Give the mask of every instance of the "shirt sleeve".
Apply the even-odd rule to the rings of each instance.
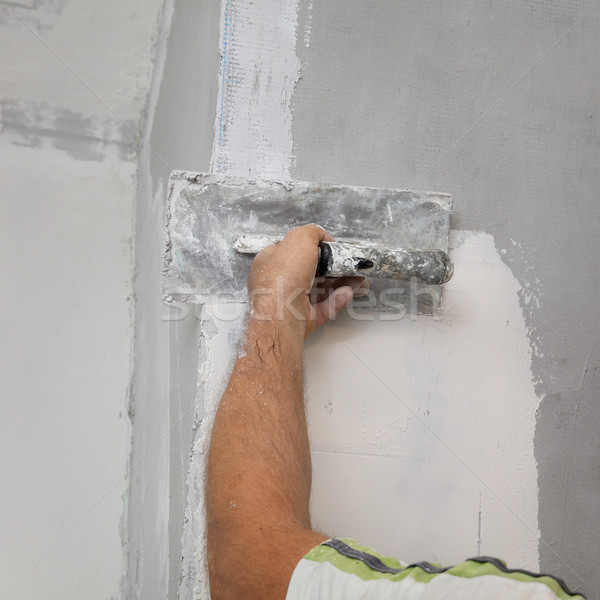
[[[354,540],[333,538],[316,547],[300,560],[291,578],[286,600],[482,600],[567,600],[571,599],[586,600],[582,595],[572,593],[561,579],[518,569],[510,569],[500,560],[489,557],[475,557],[455,566],[443,567],[427,562],[406,565],[397,559],[383,556],[371,548],[359,544]]]

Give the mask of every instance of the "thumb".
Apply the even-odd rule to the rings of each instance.
[[[316,321],[315,325],[319,326],[332,319],[342,310],[347,306],[353,297],[353,290],[351,286],[341,286],[333,291],[328,298],[315,305],[316,315]]]

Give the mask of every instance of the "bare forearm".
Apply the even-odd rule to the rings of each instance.
[[[303,398],[303,338],[294,324],[275,321],[251,321],[243,354],[236,362],[230,380],[217,413],[211,439],[208,470],[208,501],[209,517],[219,522],[235,520],[235,514],[242,520],[252,515],[253,519],[264,517],[270,521],[293,519],[305,527],[309,527],[308,508],[311,474],[310,459]]]
[[[213,600],[245,599],[283,600],[294,568],[303,555],[326,538],[311,530],[309,512],[311,465],[303,396],[303,346],[305,336],[342,309],[348,302],[362,280],[347,281],[342,285],[324,291],[325,299],[312,303],[309,294],[314,283],[319,241],[332,238],[318,225],[307,225],[291,231],[281,243],[263,250],[252,263],[248,282],[250,303],[254,316],[249,326],[244,351],[237,361],[216,415],[209,452],[207,490],[207,539],[211,593]]]
[[[216,415],[211,440],[208,463],[207,498],[209,569],[212,600],[227,600],[235,598],[270,600],[284,598],[289,580],[298,560],[324,538],[310,530],[309,506],[311,467],[303,397],[303,335],[298,333],[297,323],[272,322],[251,322],[242,356],[237,361]],[[275,552],[277,562],[271,562]]]

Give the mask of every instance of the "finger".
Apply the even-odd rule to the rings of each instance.
[[[326,241],[333,242],[334,240],[334,239],[326,230],[321,227],[321,228],[324,232],[325,235],[324,236],[322,239],[322,241]],[[316,225],[319,227],[321,226]]]
[[[332,319],[342,310],[347,306],[352,299],[353,295],[353,289],[349,286],[343,286],[338,288],[337,288],[324,300],[315,305],[316,318],[315,319],[315,326],[317,327]]]
[[[370,282],[366,279],[364,279],[360,287],[354,290],[354,298],[365,296],[369,294],[370,288]]]
[[[322,277],[315,280],[315,286],[324,289],[335,289],[346,285],[352,287],[354,290],[358,289],[364,285],[366,281],[364,277],[358,276],[345,276],[341,277]]]
[[[308,293],[312,287],[317,268],[319,256],[319,242],[330,238],[329,234],[321,227],[315,224],[309,224],[291,230],[282,241],[280,245],[282,250],[287,258],[290,268],[287,275],[295,276],[299,284],[305,286]]]
[[[362,277],[340,277],[338,278],[320,278],[315,280],[314,285],[311,291],[310,296],[311,302],[315,304],[326,299],[336,289],[345,286],[351,287],[354,293],[354,297],[358,297],[367,294],[370,286],[368,282]]]
[[[321,241],[333,241],[333,239],[329,233],[321,226],[313,223],[297,227],[289,231],[282,241],[283,242],[303,243],[301,242],[317,244]]]

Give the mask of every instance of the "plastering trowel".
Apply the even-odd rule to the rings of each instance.
[[[317,223],[329,232],[336,242],[321,242],[318,275],[330,277],[357,275],[369,277],[372,289],[367,297],[354,299],[354,307],[382,311],[440,315],[442,286],[452,275],[452,262],[447,254],[452,200],[448,194],[294,182],[257,181],[219,175],[174,171],[170,176],[166,215],[166,236],[163,275],[163,297],[168,302],[222,302],[247,300],[246,282],[253,255],[265,247],[280,240],[291,228],[308,223]]]

